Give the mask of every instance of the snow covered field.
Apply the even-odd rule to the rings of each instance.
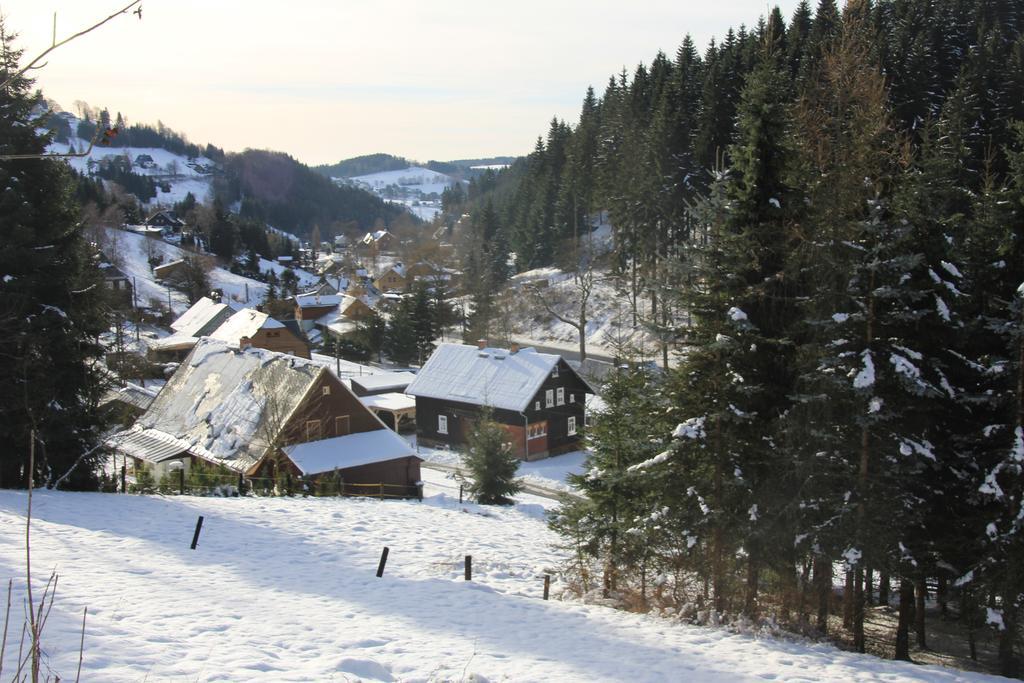
[[[61,573],[57,596],[44,636],[45,670],[70,681],[76,673],[82,608],[88,607],[82,680],[89,681],[681,681],[979,681],[996,679],[963,672],[891,662],[840,651],[827,645],[753,637],[560,599],[563,586],[555,579],[551,601],[542,601],[542,574],[555,571],[561,556],[536,504],[494,509],[462,504],[430,485],[424,503],[344,499],[230,499],[40,492],[35,495],[32,543],[37,598],[51,568]],[[13,647],[8,644],[3,673],[14,671],[24,589],[23,553],[25,492],[0,491],[0,579],[14,578]],[[196,551],[188,549],[198,514],[206,518]],[[383,579],[374,575],[384,545],[391,549]],[[473,582],[463,581],[463,555],[473,555]]]

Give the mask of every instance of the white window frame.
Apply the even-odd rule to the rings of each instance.
[[[569,416],[567,422],[567,433],[570,437],[577,434],[576,420],[576,416]]]
[[[327,396],[331,395],[331,390],[330,386],[323,386],[322,389],[322,394],[323,396]]]
[[[535,402],[535,410],[538,411],[541,409],[541,404],[539,400]]]
[[[549,408],[554,406],[554,392],[551,388],[545,391],[545,407]]]
[[[574,393],[569,393],[569,403],[574,403],[575,401],[575,397]]]
[[[448,434],[448,421],[447,416],[443,415],[438,415],[438,433],[446,435]]]
[[[564,387],[558,387],[556,390],[556,403],[560,406],[565,405],[565,391]]]
[[[551,376],[555,378],[559,377],[559,368],[557,364],[553,367],[553,368]]]
[[[307,442],[312,441],[320,440],[322,437],[321,421],[317,419],[306,421],[306,438]],[[314,432],[315,430],[315,438],[311,438]]]

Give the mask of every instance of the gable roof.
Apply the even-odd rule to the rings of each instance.
[[[145,442],[165,444],[165,451],[185,452],[237,471],[243,471],[255,463],[269,446],[270,432],[282,430],[288,418],[321,374],[328,372],[320,366],[295,357],[259,349],[236,350],[217,340],[202,338],[154,400],[148,411],[139,419],[134,427],[113,437],[111,445],[133,455],[133,445],[144,453]],[[151,460],[143,454],[135,456]]]
[[[220,323],[227,319],[231,314],[231,310],[226,304],[218,303],[207,297],[202,297],[170,325],[171,329],[177,334],[185,336],[194,337],[212,333]]]
[[[245,308],[235,313],[211,334],[211,338],[225,342],[232,346],[237,347],[241,338],[251,338],[261,329],[271,329],[284,328],[284,325],[267,314],[250,308]]]
[[[409,457],[417,457],[412,447],[400,436],[388,428],[287,446],[282,449],[303,475],[312,475],[374,463]]]
[[[512,355],[508,349],[485,348],[481,350],[476,346],[448,343],[443,343],[435,351],[406,390],[407,394],[418,397],[426,397],[517,411],[525,410],[544,382],[561,359],[559,355],[540,353],[531,348],[524,348]]]

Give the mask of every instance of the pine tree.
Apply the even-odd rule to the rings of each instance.
[[[499,424],[493,421],[490,412],[484,411],[474,425],[468,436],[467,443],[468,447],[463,462],[469,474],[469,478],[464,480],[471,495],[481,504],[511,504],[513,495],[522,488],[515,478],[519,463],[512,451],[508,432]]]
[[[50,159],[0,160],[0,259],[0,319],[5,333],[0,348],[0,437],[7,446],[0,461],[0,487],[27,486],[30,434],[36,434],[34,482],[52,485],[76,464],[63,486],[77,488],[94,486],[97,455],[86,455],[99,439],[104,427],[95,410],[103,385],[94,361],[103,351],[94,342],[108,324],[100,308],[103,286],[88,245],[77,228],[77,210],[73,201],[75,184],[66,164]],[[0,154],[42,154],[49,139],[38,133],[42,123],[32,113],[40,101],[31,94],[31,80],[18,76],[0,90]],[[0,82],[17,71],[20,54],[0,18]]]

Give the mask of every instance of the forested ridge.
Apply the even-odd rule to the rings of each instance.
[[[1024,159],[1024,1],[932,0],[822,2],[814,8],[803,2],[788,22],[777,9],[750,28],[731,30],[701,53],[687,37],[676,53],[611,77],[602,96],[588,90],[575,126],[555,119],[532,153],[505,172],[446,196],[446,209],[484,221],[496,245],[509,244],[520,270],[550,264],[596,212],[607,211],[613,226],[616,274],[630,299],[648,302],[638,323],[652,327],[679,366],[657,374],[641,368],[617,371],[605,392],[606,409],[588,431],[592,452],[589,468],[576,482],[587,499],[565,505],[553,522],[574,551],[581,588],[651,605],[693,606],[722,615],[775,619],[799,629],[828,629],[834,569],[847,573],[843,620],[855,647],[863,651],[865,603],[891,597],[900,607],[894,654],[908,659],[911,634],[924,646],[924,590],[935,590],[944,610],[953,603],[968,632],[996,629],[1003,673],[1020,675],[1020,620],[1024,606]]]

